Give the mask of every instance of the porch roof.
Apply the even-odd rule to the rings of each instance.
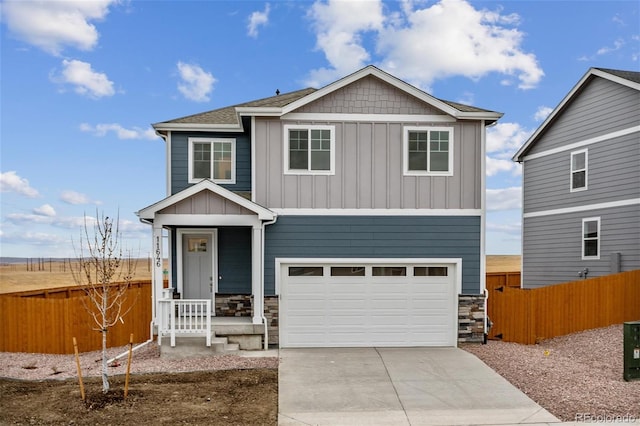
[[[235,193],[216,184],[208,179],[204,179],[198,183],[136,212],[141,221],[148,222],[153,222],[157,214],[163,214],[163,210],[180,206],[182,202],[191,199],[196,199],[200,194],[208,192],[216,195],[220,198],[233,204],[239,207],[238,212],[226,214],[253,214],[257,215],[259,220],[272,220],[276,218],[276,213]],[[225,214],[224,212],[215,212],[219,214]]]

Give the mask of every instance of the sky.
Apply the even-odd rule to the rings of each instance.
[[[466,1],[462,0],[408,1],[263,1],[0,0],[0,256],[31,257],[74,257],[86,222],[91,232],[96,215],[119,217],[122,248],[144,258],[150,254],[151,228],[139,222],[135,212],[166,197],[165,144],[153,131],[151,124],[261,98],[309,87],[320,88],[370,63],[439,98],[505,113],[487,132],[487,197],[486,254],[521,254],[521,169],[510,158],[591,67],[640,71],[640,1]]]

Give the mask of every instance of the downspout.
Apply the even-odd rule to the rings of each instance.
[[[265,296],[264,275],[265,253],[265,239],[266,234],[265,230],[266,226],[274,224],[277,222],[277,216],[274,216],[274,219],[269,221],[263,222],[262,223],[261,231],[262,235],[261,241],[262,245],[261,252],[261,263],[260,261],[261,269],[260,273],[261,275],[261,279],[262,295],[263,299],[261,317],[262,321],[264,325],[264,341],[263,348],[265,351],[268,350],[269,341],[268,338],[268,325],[267,320],[264,313],[264,309],[265,305],[264,302]]]
[[[154,341],[154,321],[152,320],[150,324],[150,338],[146,341],[132,348],[131,351],[134,352],[139,349]],[[129,351],[125,351],[124,353],[120,354],[115,357],[108,360],[107,361],[107,365],[108,365],[121,358],[128,355]]]

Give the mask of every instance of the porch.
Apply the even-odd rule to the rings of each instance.
[[[154,253],[153,282],[153,318],[162,351],[186,345],[200,347],[209,352],[231,352],[239,350],[258,350],[268,348],[268,326],[264,310],[264,270],[263,257],[265,226],[275,221],[275,214],[251,201],[208,180],[204,180],[137,212],[140,219],[152,226],[152,241]],[[225,300],[229,297],[247,298],[248,303],[237,303],[241,310],[217,308],[216,304],[231,306]],[[164,265],[164,259],[168,259],[168,269]]]
[[[166,297],[158,301],[158,341],[162,355],[175,355],[179,353],[185,355],[204,355],[232,353],[242,350],[260,350],[268,346],[262,342],[267,342],[268,336],[264,324],[254,324],[251,317],[244,316],[230,317],[214,316],[210,299],[171,299]]]

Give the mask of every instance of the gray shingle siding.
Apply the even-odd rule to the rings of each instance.
[[[463,294],[478,294],[480,290],[480,217],[472,216],[431,217],[401,216],[384,217],[358,216],[280,216],[275,224],[267,226],[265,242],[265,295],[273,295],[275,291],[275,258],[456,258],[462,258],[463,267],[462,278]]]
[[[524,231],[523,238],[526,243],[523,248],[523,287],[534,288],[579,279],[578,272],[589,267],[589,277],[603,276],[612,273],[609,264],[611,253],[621,253],[621,271],[640,269],[640,204],[630,206],[595,210],[573,213],[524,219]],[[582,260],[582,218],[600,217],[600,260]]]

